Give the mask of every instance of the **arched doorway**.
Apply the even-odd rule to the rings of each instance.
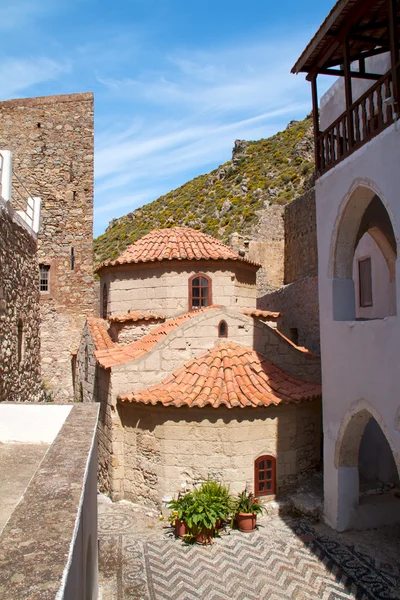
[[[397,257],[397,243],[391,219],[382,201],[372,189],[364,186],[358,186],[347,201],[335,230],[332,247],[331,274],[333,282],[333,320],[373,319],[396,315],[396,286],[395,265]]]
[[[397,494],[400,488],[399,472],[398,468],[399,458],[394,456],[391,446],[384,432],[376,419],[367,409],[363,409],[352,416],[348,422],[343,433],[339,435],[336,446],[336,461],[338,469],[338,517],[339,531],[350,528],[363,529],[389,523],[400,522],[400,499]]]

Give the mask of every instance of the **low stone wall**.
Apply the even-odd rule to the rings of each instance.
[[[299,346],[304,346],[319,355],[320,349],[319,314],[318,287],[318,277],[306,277],[306,278],[282,287],[278,290],[259,299],[257,307],[266,310],[280,311],[282,315],[278,322],[278,327],[280,331],[290,339],[292,339],[293,333],[293,329],[297,330],[298,342]]]
[[[277,458],[277,494],[290,490],[304,471],[317,467],[320,461],[321,417],[321,401],[314,401],[300,404],[256,409],[173,408],[135,404],[118,405],[118,410],[124,431],[124,452],[116,457],[124,466],[123,497],[133,501],[142,501],[159,506],[164,494],[177,494],[184,484],[191,484],[210,476],[229,484],[233,494],[247,487],[254,488],[254,460],[265,453]]]
[[[0,353],[0,401],[38,401],[43,399],[40,360],[40,324],[38,278],[38,270],[36,254],[37,248],[35,235],[21,221],[18,216],[8,204],[0,199],[0,336],[1,342]]]

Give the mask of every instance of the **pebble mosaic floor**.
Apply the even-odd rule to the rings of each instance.
[[[330,536],[319,533],[307,520],[276,516],[263,520],[258,531],[246,535],[235,531],[216,540],[212,546],[204,547],[185,544],[173,537],[168,530],[150,516],[121,503],[119,510],[114,512],[111,506],[100,507],[99,522],[100,552],[100,600],[231,600],[342,600],[346,599],[369,600],[400,600],[400,571],[398,565],[380,563],[372,557]]]

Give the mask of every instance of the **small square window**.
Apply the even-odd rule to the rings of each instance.
[[[40,274],[39,285],[40,292],[49,292],[50,286],[49,288],[50,280],[50,266],[48,265],[40,264],[39,267]]]

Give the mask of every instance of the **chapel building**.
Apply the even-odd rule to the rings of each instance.
[[[268,499],[293,488],[304,474],[320,465],[321,431],[321,397],[319,357],[288,340],[275,326],[280,314],[256,309],[256,276],[259,265],[244,258],[217,239],[190,228],[177,227],[152,231],[132,245],[116,260],[102,263],[97,270],[100,280],[100,318],[87,319],[78,353],[76,386],[80,400],[100,402],[99,454],[101,487],[115,500],[125,499],[159,505],[164,495],[172,495],[210,476],[225,481],[235,493],[247,487],[261,497]]]

